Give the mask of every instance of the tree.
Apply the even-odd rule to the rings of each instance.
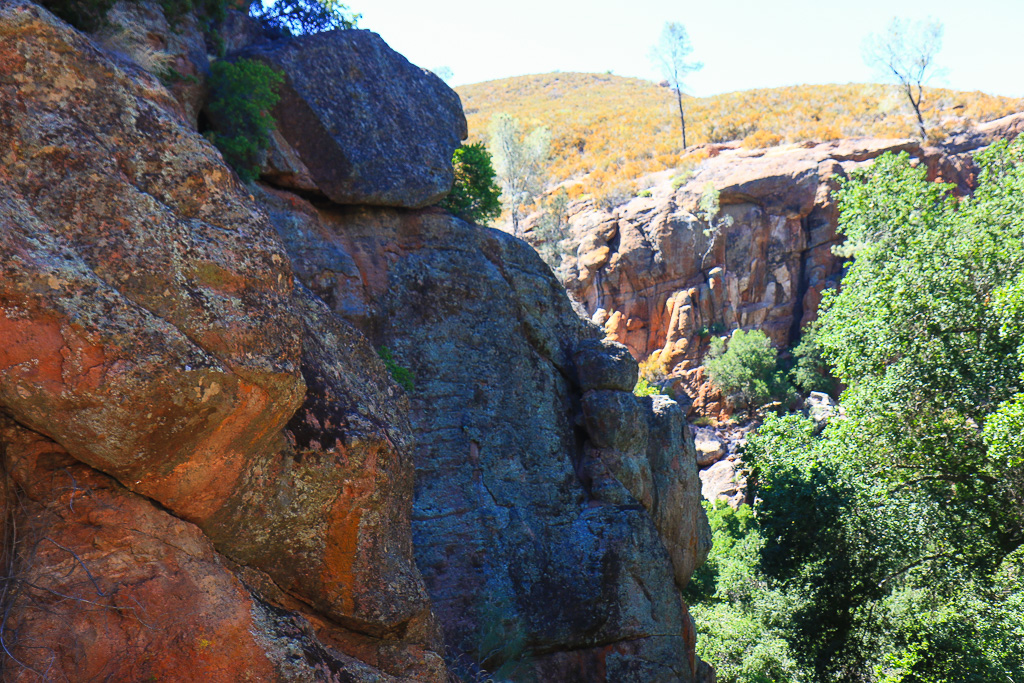
[[[250,0],[249,5],[249,13],[267,26],[289,34],[306,34],[338,29],[353,29],[362,15],[350,13],[348,7],[339,0]]]
[[[730,336],[727,347],[725,340],[719,337],[712,339],[705,366],[712,382],[727,395],[738,398],[742,407],[748,410],[765,404],[772,399],[783,399],[788,392],[788,385],[777,369],[777,354],[768,337],[760,330],[745,331],[739,328]]]
[[[240,59],[234,62],[219,59],[211,65],[209,100],[206,109],[209,127],[205,135],[221,152],[225,160],[245,183],[254,181],[259,175],[261,156],[270,144],[270,136],[275,124],[271,111],[279,100],[278,88],[283,82],[283,77],[264,63],[248,59]]]
[[[912,21],[895,17],[882,33],[871,33],[865,40],[862,47],[865,62],[880,73],[886,80],[893,80],[899,85],[910,104],[916,117],[920,135],[923,141],[927,135],[921,110],[924,84],[942,72],[935,64],[935,59],[941,49],[944,26],[936,20]]]
[[[650,57],[660,69],[662,74],[676,95],[679,112],[683,147],[687,147],[685,116],[682,100],[685,79],[689,74],[702,68],[703,63],[687,61],[693,49],[685,27],[679,22],[666,22],[658,42],[651,50]]]
[[[501,189],[495,184],[495,172],[492,166],[491,157],[481,142],[460,146],[453,154],[453,161],[455,180],[451,192],[440,202],[440,206],[463,219],[483,225],[487,225],[501,214],[501,205],[500,201]]]
[[[927,181],[925,168],[913,168],[907,155],[880,157],[870,169],[857,173],[842,187],[840,230],[847,235],[856,257],[839,290],[825,292],[817,339],[838,380],[848,386],[842,398],[848,419],[855,421],[879,468],[898,485],[919,488],[944,504],[962,508],[965,522],[977,526],[976,539],[991,546],[986,555],[997,558],[1024,546],[1024,505],[1018,485],[1024,473],[1019,459],[1014,416],[1021,393],[1024,364],[1015,294],[1024,263],[1024,137],[1010,145],[998,144],[979,156],[978,188],[972,197],[956,200],[950,186]]]
[[[535,128],[524,137],[520,122],[509,114],[501,113],[492,117],[488,149],[492,158],[499,183],[502,189],[501,202],[510,215],[514,235],[521,237],[521,221],[524,216],[524,208],[535,200],[542,191],[547,172],[546,165],[550,155],[550,133],[546,127]]]

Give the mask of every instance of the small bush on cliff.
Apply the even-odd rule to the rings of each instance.
[[[378,354],[387,369],[397,384],[403,388],[407,393],[411,393],[414,389],[415,381],[413,372],[399,364],[394,358],[389,348],[385,346],[381,346],[378,350]]]
[[[280,99],[276,89],[283,81],[282,76],[266,65],[253,60],[241,59],[235,62],[217,61],[211,66],[210,97],[206,112],[211,127],[205,134],[221,151],[225,160],[238,174],[243,181],[250,182],[258,178],[260,158],[270,144],[270,134],[275,124],[270,112]]]
[[[490,154],[481,142],[462,146],[455,150],[452,160],[455,174],[455,180],[451,192],[438,205],[465,220],[482,225],[488,225],[501,214],[500,189],[496,182]]]
[[[719,337],[713,337],[705,364],[712,382],[727,395],[738,403],[737,408],[752,410],[764,405],[774,399],[781,400],[788,394],[789,388],[783,376],[777,370],[776,352],[767,336],[759,330],[748,331],[736,330],[727,341]]]

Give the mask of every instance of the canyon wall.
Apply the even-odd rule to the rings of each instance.
[[[837,286],[845,260],[832,251],[843,239],[837,234],[838,210],[834,195],[840,179],[886,152],[904,152],[928,167],[930,178],[953,183],[961,194],[972,190],[974,179],[972,153],[998,139],[1011,137],[1024,128],[1024,114],[1017,114],[973,129],[946,141],[941,147],[924,147],[912,140],[863,139],[752,150],[733,144],[704,146],[705,161],[678,179],[664,178],[643,195],[608,210],[596,208],[591,201],[578,201],[569,207],[569,241],[573,249],[557,270],[562,283],[612,339],[624,343],[639,361],[655,355],[656,364],[676,379],[677,394],[696,400],[696,409],[714,416],[725,407],[706,383],[701,363],[711,337],[739,328],[763,330],[781,350],[798,338],[801,327],[814,319],[825,288]],[[718,193],[714,216],[708,215],[706,197]]]
[[[437,77],[410,64],[369,31],[342,31],[272,43],[243,17],[230,16],[221,36],[231,51],[266,63],[285,77],[277,127],[257,184],[243,185],[197,130],[208,59],[194,18],[170,27],[157,4],[118,4],[114,11],[147,23],[189,81],[164,84],[134,58],[84,35],[27,0],[0,3],[0,426],[5,584],[1,630],[4,680],[417,681],[475,680],[494,671],[516,680],[687,682],[710,675],[694,653],[694,629],[680,592],[711,547],[690,429],[674,401],[632,395],[638,367],[627,351],[578,315],[558,282],[528,244],[426,207],[451,184],[450,153],[467,132],[458,99]],[[399,364],[411,371],[412,385],[403,390],[392,378]]]

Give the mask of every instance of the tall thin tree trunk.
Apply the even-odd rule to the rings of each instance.
[[[681,91],[678,87],[676,88],[677,100],[680,117],[683,148],[685,150],[687,146],[686,137],[686,132],[685,119],[681,96]]]

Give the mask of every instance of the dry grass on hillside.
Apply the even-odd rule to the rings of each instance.
[[[551,130],[553,141],[552,181],[575,179],[581,181],[569,188],[571,195],[620,193],[635,179],[646,174],[687,165],[694,160],[681,156],[676,100],[669,89],[643,80],[604,74],[556,73],[518,77],[458,87],[466,112],[472,141],[485,140],[491,116],[503,111],[521,119],[526,128],[543,124]],[[740,139],[749,147],[762,147],[791,142],[822,141],[856,136],[911,137],[915,129],[907,106],[892,86],[852,85],[799,86],[745,91],[702,98],[687,98],[684,102],[687,120],[688,141],[691,145]],[[923,102],[926,121],[937,138],[970,123],[988,121],[1024,108],[1024,100],[975,93],[928,88]]]

